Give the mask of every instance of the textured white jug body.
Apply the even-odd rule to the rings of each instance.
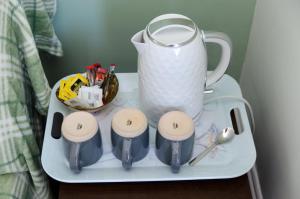
[[[138,52],[139,95],[141,107],[152,125],[156,126],[161,116],[165,113],[172,110],[179,110],[185,112],[195,121],[201,116],[203,105],[203,98],[205,86],[211,85],[220,79],[226,71],[230,61],[232,46],[230,38],[225,34],[220,32],[200,31],[195,23],[187,17],[179,14],[165,14],[157,17],[150,21],[145,30],[139,32],[134,35],[131,40]],[[205,43],[217,43],[221,48],[221,55],[218,63],[213,72],[207,74],[207,55]]]
[[[143,52],[139,53],[138,62],[139,88],[139,99],[141,107],[151,123],[151,124],[156,125],[160,117],[165,113],[172,110],[179,110],[186,113],[193,118],[197,115],[201,115],[203,104],[203,94],[205,85],[207,69],[207,57],[205,45],[202,40],[200,33],[199,33],[193,41],[183,46],[177,47],[164,47],[156,44],[149,41],[145,40],[145,49],[146,53]]]

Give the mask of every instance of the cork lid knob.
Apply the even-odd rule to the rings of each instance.
[[[136,137],[142,134],[147,128],[148,124],[147,119],[143,112],[137,109],[133,108],[126,108],[119,111],[113,116],[112,123],[112,129],[118,134],[123,137],[130,138]]]
[[[190,137],[194,132],[194,124],[191,117],[190,117],[186,114],[184,112],[176,111],[172,111],[163,115],[160,119],[158,125],[158,130],[161,135],[167,139],[175,141],[179,141],[184,140]]]
[[[98,124],[96,118],[91,114],[87,112],[81,111],[77,111],[79,112],[74,112],[65,117],[63,121],[62,126],[61,128],[63,137],[64,137],[69,140],[75,142],[83,142],[88,140],[94,136],[97,133],[98,129]]]

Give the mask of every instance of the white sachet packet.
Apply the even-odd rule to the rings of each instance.
[[[81,88],[79,90],[78,97],[80,100],[80,102],[83,102],[84,106],[85,104],[85,108],[95,108],[99,107],[103,105],[102,98],[102,89],[101,89],[96,85],[91,87],[81,86]],[[86,107],[87,104],[88,107]]]
[[[66,101],[64,101],[64,103],[72,107],[80,107],[85,108],[89,106],[86,102],[82,101],[78,96],[76,97]]]

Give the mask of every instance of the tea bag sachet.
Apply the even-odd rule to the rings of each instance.
[[[69,100],[65,101],[66,104],[71,106],[75,107],[75,106],[83,108],[95,108],[99,107],[103,105],[102,98],[102,89],[100,89],[97,85],[95,86],[89,87],[85,86],[81,86],[78,93],[78,96]]]

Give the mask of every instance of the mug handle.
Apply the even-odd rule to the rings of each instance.
[[[178,173],[180,169],[181,163],[180,158],[181,160],[181,143],[177,141],[176,142],[172,142],[171,148],[172,148],[171,165],[171,169],[173,173]]]
[[[222,51],[219,63],[215,69],[212,73],[207,74],[206,86],[208,86],[214,83],[220,79],[224,74],[229,64],[231,56],[232,50],[232,43],[230,39],[226,34],[219,32],[202,31],[202,37],[204,42],[207,43],[215,43],[221,46]]]
[[[123,140],[122,155],[122,164],[123,168],[127,170],[131,169],[132,165],[132,160],[133,160],[131,152],[132,139],[129,139],[127,138]]]
[[[79,158],[80,144],[81,143],[72,143],[70,148],[69,161],[70,166],[71,170],[75,172],[75,173],[79,173],[81,170],[80,162]]]

